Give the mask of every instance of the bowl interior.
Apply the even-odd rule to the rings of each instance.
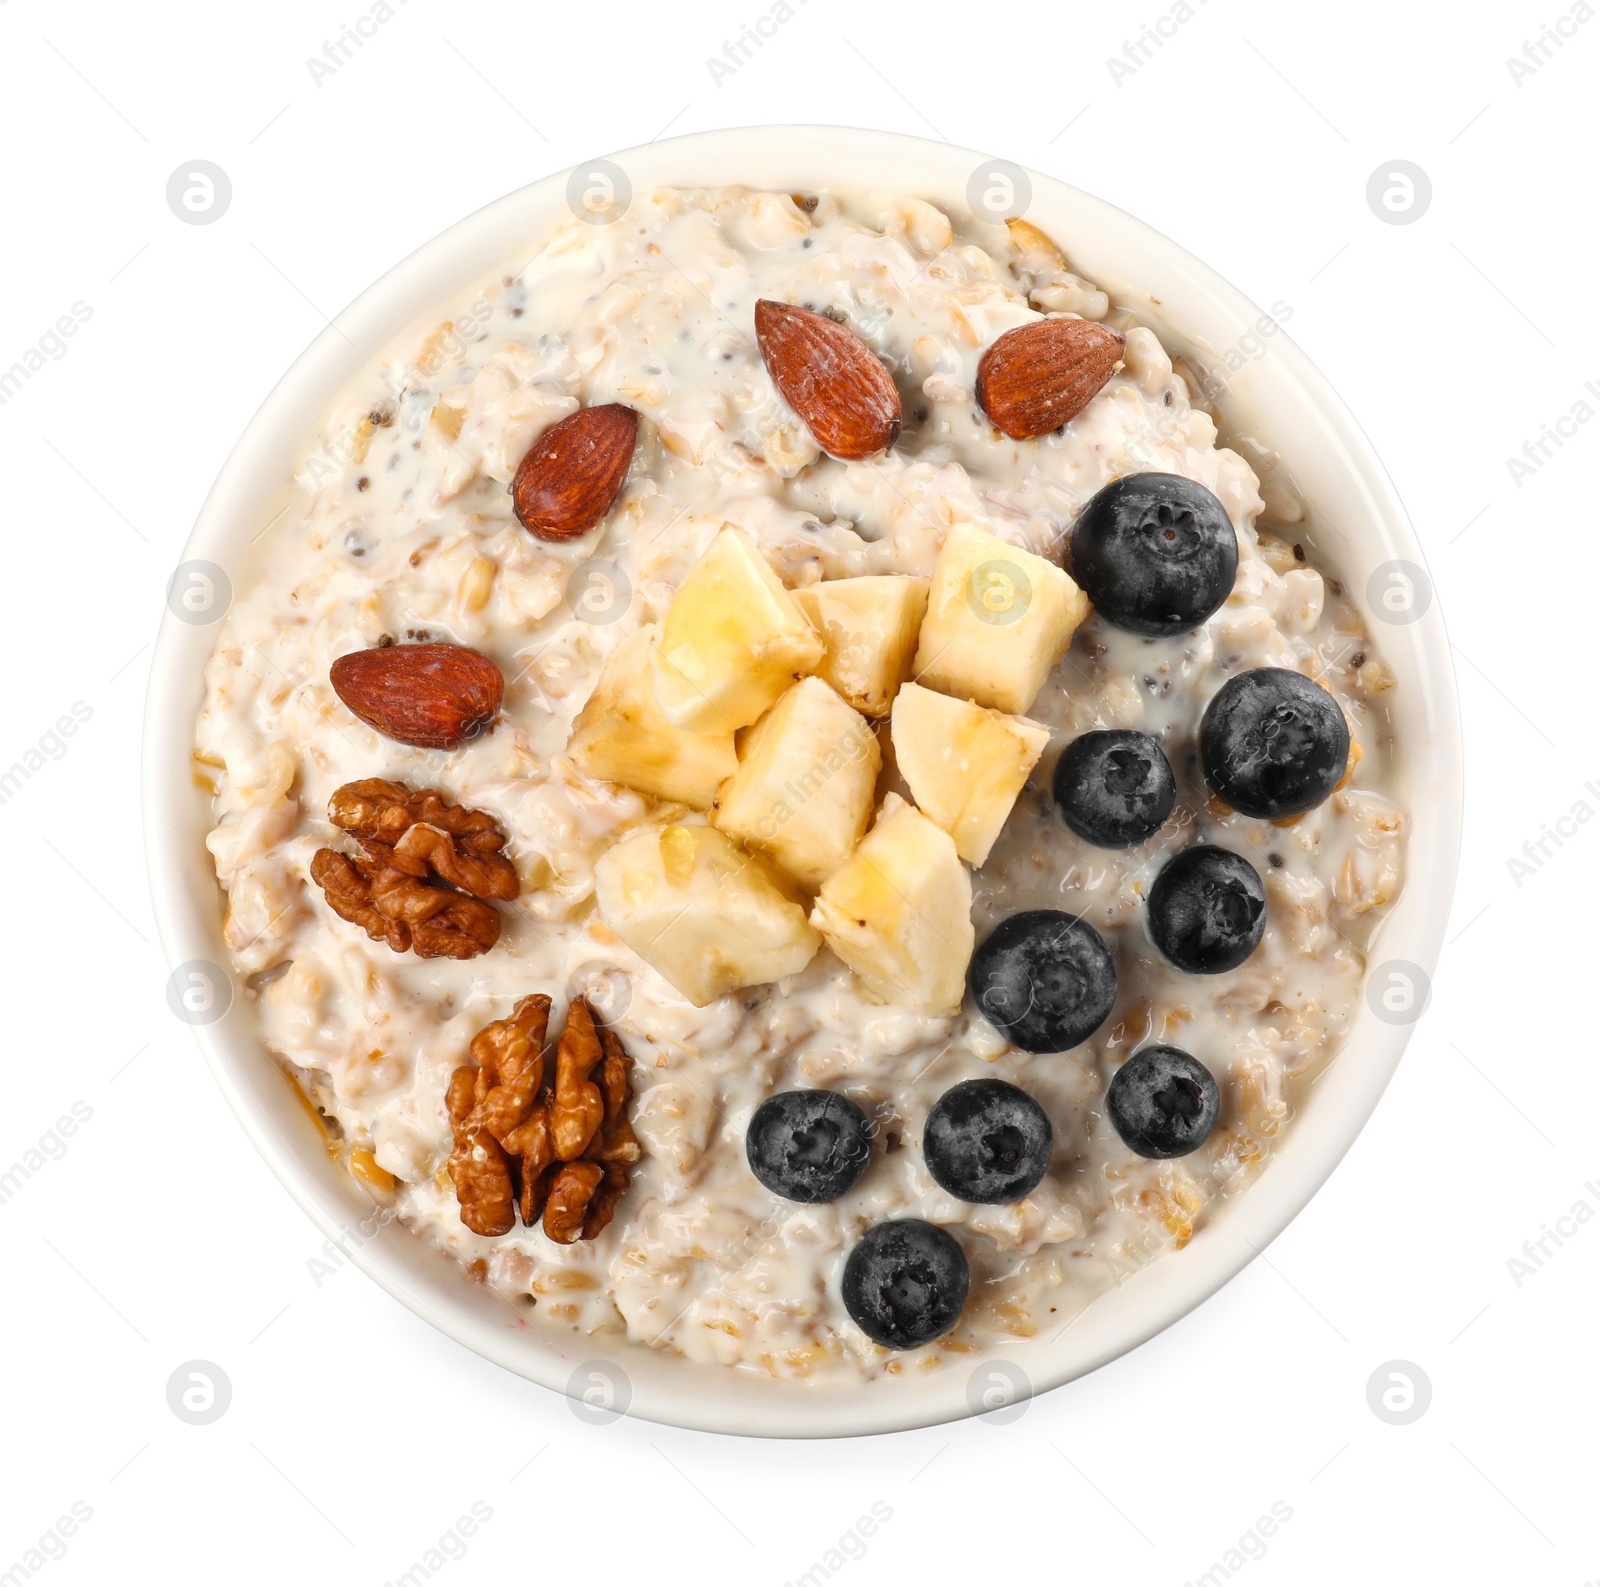
[[[822,1389],[695,1365],[651,1350],[544,1332],[377,1211],[329,1157],[317,1126],[257,1041],[242,996],[196,1034],[216,1080],[257,1149],[310,1216],[366,1272],[433,1325],[507,1368],[550,1388],[597,1397],[649,1419],[706,1430],[784,1436],[834,1436],[915,1427],[969,1414],[968,1384],[984,1369],[984,1358],[914,1381],[889,1378],[845,1389]],[[1280,330],[1229,380],[1222,402],[1224,435],[1248,435],[1279,454],[1311,512],[1306,540],[1356,597],[1399,684],[1391,695],[1400,793],[1411,814],[1407,886],[1383,926],[1373,961],[1402,959],[1431,974],[1449,913],[1460,827],[1460,747],[1455,685],[1438,605],[1402,625],[1375,614],[1366,592],[1372,572],[1388,561],[1425,562],[1393,487],[1353,419],[1302,353]],[[524,259],[567,214],[569,173],[561,172],[510,195],[454,226],[377,282],[310,346],[267,399],[226,463],[202,510],[183,557],[218,564],[237,582],[302,449],[335,398],[391,340],[521,251]],[[1070,1381],[1148,1338],[1208,1297],[1285,1227],[1348,1149],[1396,1067],[1411,1027],[1386,1023],[1363,1007],[1341,1052],[1305,1099],[1287,1141],[1248,1192],[1219,1206],[1185,1251],[1154,1263],[1096,1301],[1066,1330],[1006,1348],[1036,1392]],[[147,852],[158,925],[170,963],[224,964],[220,895],[204,841],[209,803],[191,777],[192,732],[214,630],[167,613],[159,636],[147,701],[143,785]],[[838,180],[918,195],[953,211],[967,210],[970,179],[995,162],[945,144],[852,129],[763,127],[692,135],[608,157],[638,192],[655,185],[745,184],[794,191]],[[1041,174],[1032,173],[1026,217],[1061,244],[1072,265],[1158,332],[1167,347],[1214,368],[1251,333],[1262,312],[1198,261],[1122,211]]]

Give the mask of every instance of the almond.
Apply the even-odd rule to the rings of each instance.
[[[555,541],[577,538],[599,523],[611,511],[627,475],[637,438],[638,413],[622,403],[578,409],[543,434],[520,463],[512,484],[513,505],[518,520],[538,538]]]
[[[452,750],[490,730],[503,699],[504,679],[496,662],[476,651],[444,642],[381,646],[344,655],[333,662],[328,676],[336,693],[354,715],[381,734],[397,742],[419,748]]]
[[[902,410],[898,391],[886,368],[870,348],[845,326],[826,316],[794,305],[761,299],[755,304],[755,332],[765,365],[781,396],[806,424],[821,449],[842,461],[864,459],[892,447],[902,428]]]
[[[1011,439],[1030,439],[1049,433],[1073,419],[1104,386],[1121,361],[1125,337],[1093,321],[1067,318],[1046,318],[1004,333],[984,353],[977,368],[977,399],[987,416]]]

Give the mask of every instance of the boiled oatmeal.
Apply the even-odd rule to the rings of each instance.
[[[1366,941],[1402,882],[1404,835],[1382,662],[1288,485],[1223,446],[1189,370],[1025,221],[991,226],[912,199],[837,188],[801,195],[727,189],[652,191],[610,226],[572,221],[390,349],[309,439],[286,506],[255,544],[209,663],[194,753],[215,812],[208,844],[227,900],[225,938],[265,1048],[317,1107],[338,1156],[417,1236],[450,1252],[538,1323],[787,1378],[867,1378],[1054,1332],[1128,1272],[1184,1246],[1221,1199],[1244,1193],[1289,1134],[1301,1090],[1338,1048],[1363,995]]]

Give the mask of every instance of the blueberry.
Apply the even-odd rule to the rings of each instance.
[[[1225,508],[1210,490],[1184,477],[1159,471],[1126,475],[1101,489],[1083,508],[1072,529],[1070,559],[1072,576],[1088,596],[1098,614],[1112,626],[1149,637],[1171,637],[1197,628],[1223,604],[1233,587],[1238,561],[1237,538]]]
[[[1084,841],[1106,848],[1130,848],[1145,842],[1163,827],[1175,804],[1176,789],[1173,771],[1156,739],[1133,730],[1108,730],[1085,733],[1068,744],[1057,763],[1053,784],[1054,798],[1065,824]]]
[[[866,1168],[870,1154],[870,1127],[865,1113],[848,1097],[826,1090],[798,1090],[772,1095],[755,1110],[746,1134],[746,1155],[750,1168],[760,1182],[774,1194],[794,1202],[813,1204],[836,1200],[854,1186]]]
[[[1049,1164],[1053,1141],[1052,1123],[1038,1102],[1021,1089],[1000,1080],[978,1079],[957,1084],[941,1096],[927,1116],[923,1137],[924,1160],[933,1179],[950,1194],[973,1203],[1002,1204],[1022,1199],[1038,1185]]]
[[[965,1306],[969,1285],[969,1268],[960,1244],[945,1231],[919,1219],[882,1222],[870,1228],[848,1256],[842,1279],[841,1296],[852,1319],[877,1343],[896,1349],[910,1349],[940,1337],[953,1329]]]
[[[1201,845],[1185,850],[1167,862],[1151,887],[1147,902],[1147,918],[1151,936],[1160,952],[1179,969],[1198,974],[1220,973],[1240,966],[1261,942],[1266,922],[1266,896],[1260,877],[1248,860],[1220,847]]]
[[[1205,1143],[1216,1122],[1220,1105],[1219,1087],[1210,1071],[1191,1055],[1175,1047],[1158,1045],[1144,1048],[1127,1061],[1114,1075],[1106,1095],[1107,1112],[1118,1135],[1131,1150],[1146,1158],[1166,1159],[1187,1155]]]
[[[1015,1045],[1030,1052],[1058,1052],[1077,1046],[1097,1030],[1109,1014],[1116,998],[1117,978],[1113,957],[1099,933],[1081,918],[1055,910],[1033,910],[1008,917],[988,935],[973,956],[968,973],[969,988],[983,1015]]]
[[[1236,675],[1212,698],[1202,718],[1199,738],[1202,767],[1212,791],[1230,807],[1248,816],[1273,820],[1299,815],[1324,801],[1344,775],[1351,743],[1343,711],[1331,694],[1299,673],[1281,668],[1258,668]]]

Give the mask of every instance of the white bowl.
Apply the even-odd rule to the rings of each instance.
[[[441,1330],[506,1368],[547,1387],[624,1405],[638,1417],[705,1430],[776,1436],[835,1436],[913,1428],[967,1415],[977,1358],[921,1378],[823,1390],[697,1364],[642,1348],[545,1333],[394,1222],[373,1228],[373,1206],[330,1158],[304,1107],[257,1042],[245,998],[234,997],[225,1015],[195,1032],[216,1080],[256,1149],[316,1224],[389,1292]],[[184,554],[239,572],[302,448],[334,399],[403,330],[567,218],[569,173],[558,173],[511,194],[448,229],[372,286],[305,351],[262,406],[217,477]],[[1396,1067],[1411,1029],[1362,1009],[1339,1056],[1306,1099],[1284,1143],[1256,1183],[1215,1215],[1184,1251],[1164,1257],[1098,1300],[1062,1334],[1005,1348],[1038,1393],[1090,1371],[1154,1335],[1211,1295],[1275,1237],[1305,1205],[1352,1143]],[[1348,411],[1282,330],[1229,384],[1224,433],[1248,433],[1280,454],[1312,512],[1308,539],[1320,563],[1338,572],[1369,618],[1368,579],[1384,562],[1425,560],[1389,478]],[[1431,974],[1449,913],[1459,842],[1461,765],[1456,690],[1444,627],[1436,602],[1414,622],[1373,621],[1373,635],[1399,683],[1392,696],[1402,797],[1411,815],[1406,888],[1386,921],[1374,961],[1404,961]],[[169,962],[225,964],[219,888],[205,847],[209,801],[191,777],[192,732],[215,628],[168,615],[158,638],[146,710],[143,779],[146,843],[156,915]],[[639,192],[653,185],[745,185],[799,191],[837,181],[915,193],[956,212],[968,209],[968,181],[986,162],[980,154],[909,137],[836,128],[761,127],[691,135],[612,156]],[[1129,215],[1055,180],[1033,172],[1028,218],[1064,244],[1073,266],[1156,329],[1169,347],[1214,362],[1250,332],[1261,312],[1207,267]]]

